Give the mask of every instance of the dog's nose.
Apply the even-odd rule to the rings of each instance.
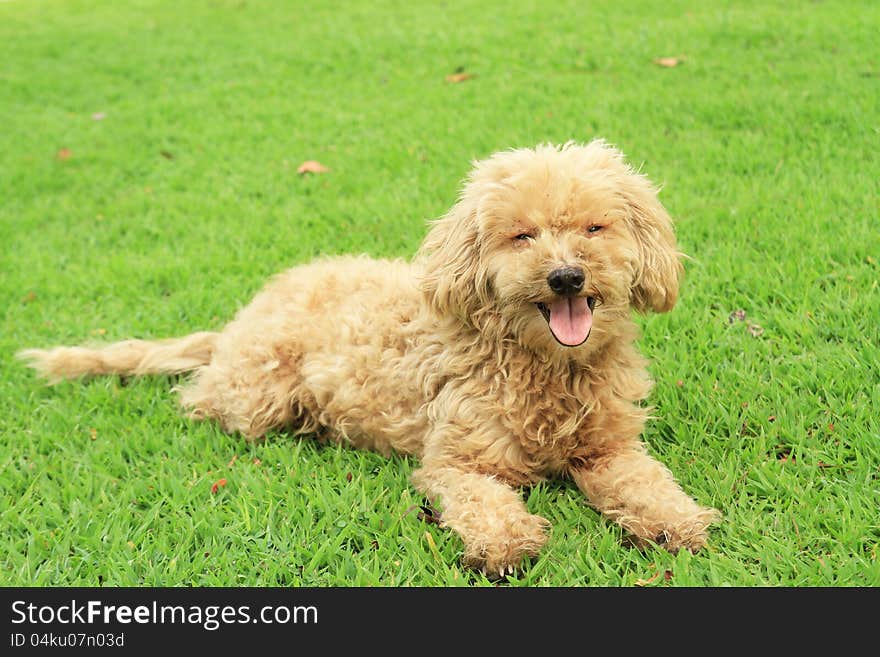
[[[574,295],[581,291],[584,285],[585,277],[583,270],[575,267],[564,267],[553,270],[549,273],[547,280],[549,287],[556,293],[562,295]]]

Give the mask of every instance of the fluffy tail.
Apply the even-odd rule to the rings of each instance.
[[[50,349],[28,349],[20,352],[16,355],[24,360],[42,376],[54,384],[62,380],[89,375],[117,374],[138,375],[186,372],[209,363],[218,334],[211,332],[199,332],[184,337],[158,341],[130,340],[110,344],[99,348],[71,347],[57,347]]]

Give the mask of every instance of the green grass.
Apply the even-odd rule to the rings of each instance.
[[[875,2],[485,2],[349,2],[331,10],[320,2],[19,1],[0,3],[0,513],[0,585],[489,585],[461,566],[458,537],[420,520],[414,506],[423,502],[407,482],[415,464],[277,434],[258,446],[179,416],[169,379],[100,379],[45,388],[12,355],[22,347],[135,337],[162,337],[221,327],[272,273],[322,254],[412,255],[426,223],[450,206],[471,160],[505,148],[605,136],[664,188],[662,198],[677,222],[680,246],[691,257],[679,304],[672,314],[644,318],[642,348],[652,361],[657,417],[646,433],[652,452],[668,464],[688,491],[726,516],[698,555],[633,550],[617,527],[596,515],[570,484],[542,484],[527,494],[528,507],[554,522],[553,536],[540,558],[509,580],[511,585],[716,585],[855,586],[880,584],[880,425],[880,188],[880,6]],[[295,169],[310,158],[333,169],[323,176],[300,177]],[[458,85],[444,79],[460,68],[476,76]],[[651,63],[661,56],[684,56],[675,69]],[[742,308],[745,321],[727,319]]]

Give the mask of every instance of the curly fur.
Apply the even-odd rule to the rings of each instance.
[[[670,549],[700,549],[718,512],[698,505],[680,489],[668,469],[648,455],[640,439],[648,411],[641,404],[653,385],[634,343],[637,333],[631,312],[670,311],[677,298],[681,269],[671,221],[649,180],[630,169],[619,151],[599,139],[586,145],[543,146],[499,153],[475,165],[455,206],[433,225],[413,262],[342,256],[296,267],[276,277],[220,333],[202,333],[163,342],[129,341],[96,349],[69,347],[21,352],[50,381],[90,374],[193,371],[179,396],[192,417],[218,420],[225,429],[255,440],[273,428],[314,434],[386,453],[394,450],[422,460],[412,482],[442,508],[442,522],[462,536],[466,563],[501,574],[539,551],[547,539],[549,522],[528,512],[516,488],[552,477],[572,478],[594,507],[641,540],[658,542]],[[551,270],[575,266],[584,272],[583,288],[567,297],[588,297],[595,302],[587,341],[578,346],[563,346],[537,304],[549,306],[561,298],[547,283]]]

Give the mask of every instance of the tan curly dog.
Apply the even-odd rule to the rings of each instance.
[[[598,139],[586,145],[545,146],[502,152],[476,164],[453,208],[433,225],[413,262],[342,256],[296,267],[276,277],[223,330],[156,342],[131,340],[97,348],[69,347],[24,351],[21,355],[51,381],[91,374],[193,373],[179,394],[191,417],[217,419],[225,429],[255,440],[273,428],[318,435],[386,453],[392,450],[418,457],[422,466],[413,473],[412,483],[442,509],[442,523],[462,536],[466,564],[500,574],[540,551],[548,536],[549,522],[527,510],[517,488],[552,477],[571,478],[593,506],[641,540],[655,541],[670,549],[700,549],[718,512],[695,503],[680,487],[666,467],[648,455],[640,437],[649,411],[641,404],[653,385],[634,343],[638,333],[630,312],[669,311],[676,301],[681,268],[671,222],[648,179],[630,169],[619,151]]]

